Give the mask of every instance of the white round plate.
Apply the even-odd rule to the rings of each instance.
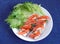
[[[33,42],[41,40],[45,38],[49,35],[52,30],[53,25],[53,21],[51,15],[50,14],[45,8],[41,7],[43,12],[44,12],[44,14],[50,17],[50,19],[45,27],[44,31],[43,32],[39,38],[35,40],[31,39],[27,37],[22,36],[17,34],[18,30],[19,29],[13,28],[12,29],[12,30],[17,37],[19,37],[19,38],[24,40],[27,41]]]

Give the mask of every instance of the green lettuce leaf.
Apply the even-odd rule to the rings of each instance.
[[[33,14],[34,13],[36,13],[40,15],[43,15],[43,13],[41,9],[41,5],[39,8],[39,5],[28,2],[26,2],[22,4],[17,4],[17,5],[13,7],[13,9],[10,13],[8,17],[5,21],[9,24],[11,28],[18,28],[24,25],[24,22],[26,22],[27,18]]]

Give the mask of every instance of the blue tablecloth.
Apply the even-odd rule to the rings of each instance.
[[[60,0],[0,0],[0,44],[60,44]],[[4,21],[7,17],[12,9],[12,7],[18,3],[22,3],[26,1],[29,2],[37,3],[40,4],[50,12],[53,19],[53,29],[49,36],[42,40],[37,42],[27,42],[23,40],[20,39],[16,36],[15,35],[12,31],[8,25],[8,23],[7,25],[5,21]]]

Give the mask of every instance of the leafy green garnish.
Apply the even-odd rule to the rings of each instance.
[[[34,13],[36,13],[40,15],[43,15],[43,13],[41,9],[41,7],[39,7],[39,5],[28,2],[26,2],[22,4],[17,4],[17,5],[13,7],[13,9],[10,14],[6,20],[7,23],[9,23],[11,28],[18,28],[24,25],[24,22],[26,22],[27,18]]]

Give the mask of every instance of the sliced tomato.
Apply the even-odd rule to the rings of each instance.
[[[38,29],[36,28],[40,28],[37,26],[33,28],[33,31],[36,31]]]
[[[19,35],[22,35],[26,33],[26,32],[21,31],[23,32],[18,32]]]
[[[25,25],[21,27],[24,29],[30,29],[31,27],[31,25],[27,24],[29,25]]]
[[[36,24],[37,25],[42,25],[47,22],[46,21],[46,20],[38,20]]]
[[[27,19],[31,20],[35,18],[38,18],[38,14],[34,14]]]
[[[40,34],[40,32],[38,31],[36,31],[34,32],[35,36],[39,36]]]
[[[44,29],[44,26],[42,25],[37,25],[37,26],[33,28],[33,32],[34,31],[38,30],[38,28]]]
[[[34,20],[30,20],[25,23],[25,24],[29,25],[27,24],[33,24],[37,22]]]
[[[21,35],[28,33],[26,32],[29,32],[29,30],[28,30],[21,30],[21,31],[17,33]]]
[[[46,20],[51,19],[47,16],[41,16],[37,18],[40,20]]]
[[[34,39],[35,35],[34,34],[30,34],[29,37],[33,39]]]
[[[40,32],[38,31],[37,31],[33,32],[33,33],[29,35],[29,37],[34,39],[36,37],[40,35]]]
[[[32,14],[34,15],[30,16],[25,24],[29,24],[36,23],[35,18],[38,18],[38,15],[36,14]]]

